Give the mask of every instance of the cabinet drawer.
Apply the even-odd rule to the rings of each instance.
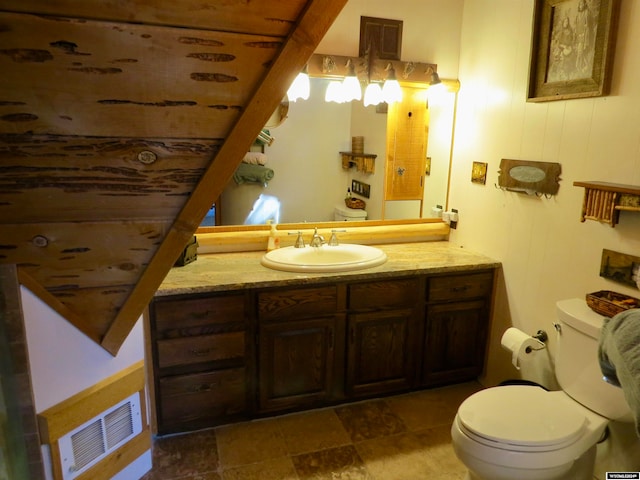
[[[211,424],[211,419],[223,418],[244,412],[247,408],[246,383],[246,373],[244,367],[225,370],[163,378],[159,382],[160,411],[161,429],[164,424],[169,430],[171,426],[199,426]]]
[[[408,278],[408,279],[385,281],[369,282],[349,285],[349,308],[356,309],[360,309],[384,307],[394,307],[413,306],[419,303],[421,300],[419,293],[419,279],[415,278]]]
[[[170,338],[205,333],[201,328],[210,325],[223,324],[233,322],[245,322],[245,304],[243,295],[219,296],[155,301],[153,309],[158,338]]]
[[[231,332],[221,334],[163,340],[157,341],[158,359],[158,366],[162,368],[179,365],[183,365],[236,358],[243,358],[245,354],[245,332]]]
[[[428,288],[427,297],[428,301],[438,301],[457,300],[483,297],[491,294],[493,285],[493,272],[483,272],[451,276],[433,277],[428,280]]]
[[[318,316],[326,314],[334,314],[338,309],[338,295],[336,286],[328,286],[324,287],[319,287],[260,292],[258,295],[258,311],[260,320],[281,320],[289,318],[302,318],[310,316]]]

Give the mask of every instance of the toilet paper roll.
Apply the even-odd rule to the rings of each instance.
[[[516,369],[520,370],[520,361],[532,352],[543,349],[546,347],[544,343],[520,330],[513,327],[511,327],[506,330],[501,339],[501,343],[504,348],[512,353],[512,363]]]

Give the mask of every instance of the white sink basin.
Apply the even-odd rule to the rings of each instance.
[[[375,247],[355,244],[341,244],[337,246],[324,245],[320,247],[314,247],[306,246],[302,248],[286,247],[274,250],[265,254],[261,260],[261,264],[266,267],[277,270],[293,272],[344,272],[369,268],[383,264],[387,261],[387,256],[383,251]]]

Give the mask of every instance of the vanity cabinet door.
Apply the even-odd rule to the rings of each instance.
[[[347,355],[346,392],[348,397],[370,396],[381,393],[398,392],[410,389],[414,385],[415,369],[415,336],[414,328],[416,316],[413,309],[404,309],[354,314],[349,315]]]
[[[336,366],[336,342],[343,337],[337,332],[340,327],[344,328],[344,316],[340,314],[302,320],[279,322],[268,322],[259,327],[259,379],[258,386],[259,394],[258,407],[260,412],[269,412],[299,409],[303,407],[320,406],[327,403],[334,395],[335,382],[334,370]]]
[[[416,376],[415,358],[418,346],[418,323],[422,306],[423,279],[419,276],[397,279],[357,283],[348,286],[348,304],[349,310],[347,340],[346,394],[351,398],[361,397],[410,389],[414,385]]]
[[[428,280],[424,343],[421,382],[424,387],[472,380],[482,373],[484,365],[493,287],[493,271],[461,275],[434,277]]]

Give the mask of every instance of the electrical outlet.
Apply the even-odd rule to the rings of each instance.
[[[352,193],[362,196],[366,198],[370,198],[370,185],[356,180],[352,180],[351,189]]]
[[[453,209],[451,210],[452,214],[452,217],[450,222],[450,226],[452,229],[456,229],[457,228],[458,218],[458,211],[457,209]]]

